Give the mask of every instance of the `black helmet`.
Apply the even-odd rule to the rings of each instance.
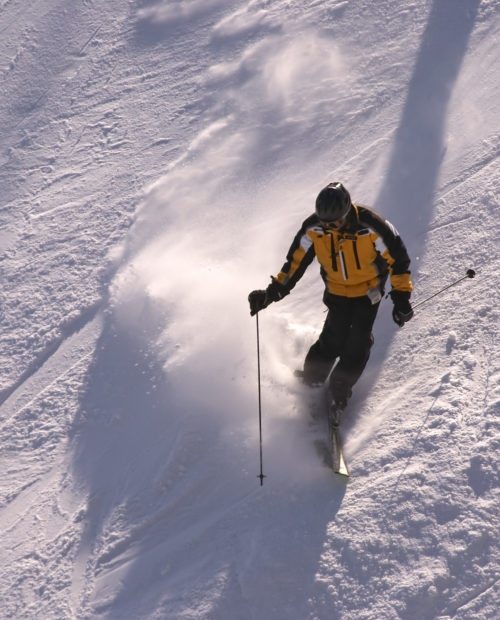
[[[350,194],[340,182],[333,182],[321,190],[316,199],[316,213],[321,221],[333,221],[342,220],[349,212],[351,205],[351,201]]]

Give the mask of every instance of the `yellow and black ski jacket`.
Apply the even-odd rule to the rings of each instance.
[[[347,297],[359,297],[367,295],[369,291],[378,291],[383,295],[386,278],[390,275],[392,289],[410,293],[412,289],[409,267],[410,261],[406,248],[395,227],[372,209],[366,206],[353,204],[345,225],[341,230],[325,229],[321,226],[317,215],[313,214],[304,221],[301,228],[295,237],[287,255],[287,259],[276,279],[282,285],[284,294],[288,293],[296,284],[316,256],[321,266],[321,275],[326,285],[326,293]],[[377,248],[379,239],[384,243],[385,250]]]

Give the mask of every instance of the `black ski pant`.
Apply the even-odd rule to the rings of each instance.
[[[350,395],[350,389],[360,377],[368,361],[371,347],[373,343],[372,328],[378,311],[379,303],[373,305],[367,296],[351,298],[326,294],[324,299],[329,311],[321,333],[318,340],[311,346],[304,363],[304,379],[309,383],[321,383],[326,380],[334,364],[338,360],[331,374],[329,382],[333,392],[335,385],[343,385]]]

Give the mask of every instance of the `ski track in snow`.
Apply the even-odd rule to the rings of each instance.
[[[499,608],[499,501],[500,321],[498,284],[499,140],[499,9],[496,0],[372,2],[217,0],[74,2],[6,0],[0,3],[0,77],[2,81],[0,168],[2,195],[0,235],[2,340],[0,398],[2,484],[0,490],[2,618],[120,618],[356,620],[491,619]],[[398,331],[390,321],[390,301],[382,302],[371,359],[343,419],[344,448],[352,476],[346,485],[321,464],[313,444],[322,429],[308,418],[322,396],[297,384],[292,376],[324,320],[317,266],[313,265],[290,296],[261,315],[264,485],[259,486],[255,325],[248,315],[246,295],[278,271],[298,225],[310,212],[318,189],[334,178],[344,181],[358,201],[373,204],[396,224],[411,251],[416,303],[474,268],[477,274],[417,309],[413,321]]]

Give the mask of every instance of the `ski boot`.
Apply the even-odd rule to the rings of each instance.
[[[334,427],[338,427],[340,423],[340,416],[347,406],[348,401],[352,393],[350,386],[346,383],[342,381],[337,380],[331,382],[329,386],[329,418],[330,424]]]

